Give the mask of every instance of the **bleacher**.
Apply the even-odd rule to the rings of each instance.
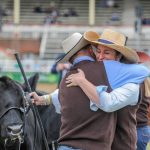
[[[55,0],[56,7],[59,11],[59,16],[57,22],[58,24],[65,25],[88,25],[89,15],[89,1],[87,0],[81,0],[83,1],[77,0],[78,1],[70,0],[62,0],[64,1],[59,0]],[[122,25],[122,14],[123,10],[124,0],[118,0],[117,3],[119,7],[105,8],[100,7],[99,5],[100,1],[98,0],[96,0],[96,8],[95,13],[96,11],[95,18],[96,20],[95,25],[109,25],[107,24],[116,25]],[[43,25],[44,23],[44,18],[45,18],[47,14],[43,12],[44,13],[36,13],[35,14],[34,9],[37,5],[37,4],[38,3],[33,0],[25,0],[27,1],[21,0],[20,3],[20,24],[29,25]],[[76,11],[78,15],[79,16],[68,17],[64,17],[63,14],[66,9],[68,9],[69,8],[74,8]],[[39,0],[38,2],[41,6],[44,11],[49,5],[51,1],[49,0]],[[120,20],[116,21],[111,21],[111,18],[113,13],[115,13],[119,14],[119,16]],[[2,3],[4,3],[8,6],[10,10],[13,10],[13,1],[9,0]],[[5,20],[10,20],[8,21],[13,22],[13,11],[12,13],[9,17],[5,17]]]
[[[148,0],[139,0],[139,2],[142,8],[143,14],[143,18],[150,18],[150,1]]]
[[[97,0],[96,3],[96,15],[95,19],[96,21],[96,25],[122,25],[122,15],[124,11],[124,0],[118,0],[116,1],[117,5],[117,7],[103,7],[100,5],[102,0],[100,1]],[[118,15],[119,19],[114,21],[111,19],[113,14]]]
[[[47,42],[45,46],[45,51],[43,56],[42,59],[56,59],[60,53],[64,53],[63,52],[61,45],[62,40],[66,38],[68,35],[68,33],[66,33],[58,31],[59,32],[52,32],[48,33],[47,40]]]
[[[3,16],[2,19],[3,24],[12,24],[13,22],[13,1],[11,0],[2,0],[0,1],[1,9],[5,11],[6,15]]]
[[[141,50],[148,50],[150,47],[150,42],[149,41],[150,39],[148,38],[141,37],[140,39],[134,38],[129,39],[127,43],[127,47],[128,46],[132,48],[140,51]]]
[[[127,46],[137,49],[141,50],[145,49],[149,49],[150,45],[149,42],[150,38],[147,34],[150,32],[148,28],[142,30],[142,34],[138,37],[134,30],[134,22],[135,16],[133,15],[135,12],[134,4],[131,5],[124,0],[117,0],[118,7],[106,8],[101,7],[99,4],[102,0],[96,0],[95,26],[89,26],[88,22],[89,10],[89,0],[76,1],[72,0],[55,0],[56,7],[59,11],[60,15],[58,19],[58,24],[55,24],[47,26],[42,26],[46,13],[37,13],[33,12],[34,7],[38,4],[33,0],[21,0],[21,8],[20,25],[35,25],[41,27],[39,33],[40,31],[41,46],[43,42],[46,45],[43,48],[44,52],[41,56],[42,59],[55,59],[58,55],[58,53],[62,53],[61,43],[66,37],[74,32],[80,32],[82,33],[88,29],[97,30],[100,34],[102,30],[107,27],[113,27],[116,31],[121,27],[120,31],[124,32],[129,38],[128,43],[127,41]],[[79,16],[75,17],[64,17],[63,14],[65,9],[74,7]],[[150,3],[148,0],[140,0],[143,7],[145,17],[148,17],[149,13]],[[9,0],[5,1],[1,0],[1,2],[11,10],[13,10],[13,5],[13,1]],[[44,10],[47,8],[51,1],[49,0],[38,0]],[[112,21],[110,20],[112,13],[118,13],[121,19],[117,21]],[[5,20],[10,19],[9,21],[13,23],[13,11],[10,16],[6,16]],[[126,26],[129,22],[130,27],[123,26],[126,20]],[[129,4],[131,9],[128,11]],[[70,29],[70,25],[74,25]],[[0,34],[5,36],[3,32]],[[43,40],[45,36],[47,40]],[[133,19],[129,19],[128,17],[129,16]],[[46,34],[44,33],[46,29]],[[128,5],[125,5],[126,2]]]
[[[63,0],[61,3],[61,0],[55,0],[56,7],[59,11],[60,16],[59,16],[57,21],[59,24],[68,25],[70,24],[83,25],[88,23],[88,1],[86,0],[79,1],[67,0]],[[44,18],[45,18],[47,14],[43,12],[44,13],[37,13],[33,12],[33,10],[36,5],[37,4],[33,1],[28,0],[24,1],[22,0],[21,3],[21,21],[20,19],[21,24],[23,24],[36,25],[34,24],[43,25],[44,23]],[[63,17],[63,13],[65,9],[67,9],[68,8],[75,8],[75,9],[79,15],[78,17]],[[40,3],[42,7],[44,9],[46,9],[50,3],[50,1],[46,0],[42,0],[44,1],[39,1],[39,5]]]
[[[61,23],[61,24],[66,25],[70,24],[71,25],[87,25],[88,23],[88,11],[89,5],[88,0],[75,0],[77,1],[71,0],[63,0],[63,3],[61,4],[60,11],[61,17],[60,15],[59,19]],[[76,11],[78,15],[79,16],[65,17],[63,15],[64,11],[68,8],[74,8]]]
[[[36,13],[34,12],[34,8],[35,8],[37,4],[38,3],[33,0],[32,1],[30,0],[25,0],[27,1],[21,0],[20,7],[21,5],[20,18],[20,24],[33,25],[43,25],[44,23],[44,19],[46,16],[47,15],[43,12],[44,13]],[[49,0],[45,0],[37,2],[41,5],[41,6],[43,10],[47,8],[50,2]]]
[[[141,11],[142,23],[144,25],[150,25],[150,1],[146,0],[142,0],[138,1],[140,2],[139,8],[141,9],[139,9],[138,13],[141,13],[139,11]]]

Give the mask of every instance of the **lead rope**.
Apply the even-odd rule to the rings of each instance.
[[[52,150],[56,150],[55,146],[55,142],[53,140],[52,142]]]
[[[49,150],[48,144],[45,133],[42,122],[41,121],[41,117],[40,119],[39,113],[36,107],[33,107],[35,106],[31,103],[33,102],[29,102],[32,110],[35,115],[36,115],[36,119],[37,119],[40,126],[43,137],[43,141],[45,145],[46,150]],[[30,92],[31,94],[32,91],[29,83],[27,79],[23,68],[20,60],[19,57],[18,53],[14,53],[14,55],[17,61],[21,72],[25,81],[25,83],[27,87],[29,93]]]

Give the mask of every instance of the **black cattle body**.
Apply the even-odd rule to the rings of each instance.
[[[59,134],[61,123],[61,115],[57,113],[56,114],[55,108],[53,104],[48,105],[50,106],[37,106],[38,111],[42,122],[45,133],[50,149],[52,149],[52,143],[58,139],[59,138]],[[30,87],[31,85],[31,90],[36,92],[37,94],[41,96],[48,93],[45,93],[47,92],[37,90],[36,88],[38,83],[39,78],[39,74],[37,73],[35,74],[31,77],[28,80]],[[25,82],[22,86],[25,92],[26,90],[27,92],[27,88]]]
[[[0,77],[0,128],[0,150],[45,150],[43,143],[43,139],[42,135],[41,130],[33,112],[29,105],[28,101],[26,98],[22,89],[17,82],[14,81],[7,77]]]
[[[39,112],[45,133],[49,146],[50,150],[52,150],[52,146],[54,142],[55,143],[59,137],[60,126],[61,124],[61,115],[55,112],[55,106],[54,108],[53,104],[52,104],[48,106],[39,106],[37,107]]]

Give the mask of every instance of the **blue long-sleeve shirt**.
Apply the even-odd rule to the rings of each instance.
[[[105,68],[106,72],[110,85],[113,90],[110,94],[105,91],[107,90],[107,86],[101,85],[97,87],[97,91],[100,99],[100,105],[94,104],[91,99],[90,108],[91,110],[95,111],[99,108],[107,112],[111,112],[122,108],[128,105],[134,105],[136,104],[138,100],[139,90],[139,84],[143,82],[145,78],[149,76],[150,75],[150,71],[144,66],[140,64],[124,64],[117,61],[111,60],[105,60],[104,63]],[[58,94],[58,90],[55,91],[55,92],[51,94],[53,103],[54,104],[56,108],[56,112],[60,113],[60,109],[61,107],[59,103]],[[90,57],[86,56],[82,56],[75,59],[73,65],[80,62],[80,61],[87,60],[93,61],[95,60]],[[131,71],[133,73],[128,73]]]

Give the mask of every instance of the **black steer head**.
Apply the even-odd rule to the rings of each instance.
[[[2,144],[6,150],[5,146],[6,147],[11,147],[17,144],[16,143],[17,141],[22,142],[23,138],[23,134],[24,118],[24,110],[25,106],[23,96],[21,89],[16,82],[7,77],[1,77],[0,80],[0,121],[0,149],[2,148]]]

